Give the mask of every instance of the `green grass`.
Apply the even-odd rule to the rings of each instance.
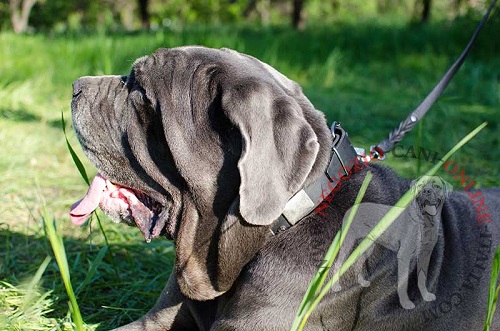
[[[341,229],[335,236],[325,255],[304,296],[292,326],[291,331],[299,330],[303,329],[307,320],[312,312],[317,306],[319,302],[323,297],[322,293],[324,290],[329,291],[333,284],[329,286],[324,284],[327,277],[344,241],[346,235],[362,200],[369,184],[372,178],[372,172],[367,172],[362,185],[358,193],[352,208],[345,223],[343,224]]]
[[[487,315],[483,331],[489,331],[492,325],[492,322],[496,307],[500,290],[500,285],[497,285],[499,277],[500,269],[500,245],[496,249],[495,253],[491,272],[490,285],[488,299]]]
[[[61,278],[64,284],[69,301],[69,308],[74,326],[76,331],[83,331],[83,321],[80,310],[71,281],[71,273],[70,273],[63,239],[58,233],[55,222],[51,218],[46,210],[44,217],[44,227],[52,248],[61,276]],[[103,252],[105,253],[105,248],[101,249],[97,257],[95,262],[93,262],[90,270],[87,275],[82,285],[90,283],[86,280],[95,273],[96,266],[102,261]],[[20,307],[22,311],[24,305]]]
[[[26,290],[47,256],[54,256],[43,226],[44,207],[48,210],[64,240],[71,279],[86,328],[102,330],[128,322],[140,316],[153,305],[172,268],[174,245],[161,239],[146,245],[138,230],[115,224],[101,217],[109,246],[95,221],[83,228],[74,228],[68,218],[69,206],[84,195],[87,187],[74,165],[61,129],[61,112],[70,119],[71,82],[82,75],[126,74],[135,59],[158,48],[190,44],[233,48],[262,59],[302,85],[305,93],[317,107],[327,114],[329,121],[340,120],[355,144],[367,148],[383,139],[420,101],[458,55],[474,29],[474,22],[459,20],[451,22],[435,22],[428,26],[408,25],[395,21],[362,21],[355,24],[340,22],[333,26],[320,26],[303,31],[295,31],[282,27],[259,28],[250,26],[189,27],[181,30],[166,30],[151,33],[48,35],[17,36],[9,33],[0,33],[0,172],[0,281],[0,330],[30,329],[26,323],[20,327],[9,316],[31,316],[31,321],[43,330],[71,329],[67,295],[55,258],[50,261],[35,287]],[[422,122],[420,135],[413,131],[401,144],[407,146],[417,144],[444,155],[460,138],[484,121],[490,123],[476,138],[460,150],[453,158],[480,187],[500,185],[499,149],[500,101],[500,44],[495,42],[500,25],[498,19],[488,23],[465,64],[441,99]],[[389,156],[387,162],[402,175],[413,178],[429,169],[433,165],[423,162],[419,171],[417,160]],[[91,175],[96,173],[82,155],[70,126],[66,123],[68,138]],[[27,311],[23,301],[28,292],[32,294],[33,310]],[[441,171],[441,176],[458,188],[459,182]]]

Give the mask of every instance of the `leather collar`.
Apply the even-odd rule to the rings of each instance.
[[[273,224],[270,229],[273,235],[274,235],[289,228],[297,223],[317,208],[336,188],[340,188],[341,182],[349,177],[352,173],[356,171],[358,165],[363,162],[352,145],[345,130],[341,127],[339,123],[334,122],[331,129],[333,137],[332,157],[326,170],[315,182],[297,192],[286,204],[284,210],[280,216]]]

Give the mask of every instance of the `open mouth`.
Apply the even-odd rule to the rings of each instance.
[[[424,208],[423,208],[426,213],[432,216],[438,215],[436,214],[438,213],[437,206],[438,206],[440,201],[437,201],[433,203],[429,202],[429,200],[425,200],[424,204]]]
[[[162,205],[144,193],[136,190],[115,184],[98,174],[93,180],[89,187],[88,191],[84,198],[72,205],[70,212],[70,219],[74,225],[82,225],[90,216],[93,211],[99,207],[115,222],[124,222],[130,225],[136,225],[144,235],[147,242],[161,235],[167,216]]]

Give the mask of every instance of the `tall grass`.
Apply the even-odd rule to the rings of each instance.
[[[302,85],[305,93],[317,108],[325,112],[329,120],[340,120],[356,146],[368,147],[378,142],[419,102],[460,51],[474,27],[475,22],[457,20],[453,22],[436,22],[428,26],[406,25],[398,21],[365,21],[354,24],[339,22],[332,26],[320,26],[303,31],[295,31],[282,27],[257,28],[252,26],[195,26],[177,30],[162,30],[150,33],[116,33],[18,36],[0,32],[0,174],[0,280],[0,321],[14,312],[23,313],[20,303],[26,292],[26,279],[31,279],[47,256],[54,256],[43,228],[44,205],[58,222],[58,229],[64,241],[71,278],[86,327],[108,328],[123,324],[140,316],[151,307],[171,271],[173,260],[173,244],[158,240],[146,245],[137,230],[102,220],[103,231],[93,222],[82,228],[72,227],[67,215],[69,206],[85,193],[86,186],[75,169],[61,130],[61,111],[68,119],[72,82],[81,75],[126,74],[135,59],[158,48],[190,44],[233,48],[262,59]],[[456,160],[479,186],[500,185],[500,145],[498,138],[500,93],[499,77],[500,65],[500,44],[495,43],[499,21],[487,25],[465,65],[447,91],[444,97],[424,119],[419,144],[443,154],[463,135],[485,120],[491,124],[476,139],[462,149]],[[40,303],[36,312],[41,330],[71,327],[68,311],[68,298],[56,261],[51,259],[33,292]],[[417,161],[411,158],[397,158],[390,154],[386,162],[405,177],[417,176]],[[69,123],[64,123],[69,143],[78,146]],[[402,142],[406,147],[415,144],[417,134],[412,134]],[[85,168],[92,169],[78,148],[74,148]],[[428,170],[433,164],[423,163],[421,172]]]
[[[324,257],[305,294],[301,303],[291,330],[302,330],[308,318],[319,302],[325,281],[344,241],[346,235],[348,231],[369,184],[372,178],[372,173],[368,172],[365,177],[362,184],[350,213],[346,221],[342,226],[341,230],[337,233],[333,241],[329,247]]]
[[[489,291],[488,300],[487,313],[484,327],[483,331],[489,331],[492,325],[493,317],[495,313],[499,294],[500,290],[500,285],[497,285],[499,280],[500,266],[500,245],[496,249],[492,265]]]
[[[69,306],[74,325],[76,331],[83,331],[83,320],[72,285],[66,252],[62,238],[57,231],[55,221],[51,219],[46,211],[44,218],[44,223],[47,235],[53,250],[61,276],[63,282],[69,299]]]

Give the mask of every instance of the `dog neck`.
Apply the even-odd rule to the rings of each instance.
[[[270,230],[274,235],[281,231],[285,230],[297,223],[308,215],[314,210],[334,191],[339,187],[340,182],[346,180],[355,172],[363,167],[363,162],[352,145],[349,139],[346,131],[342,129],[339,123],[334,122],[331,129],[333,137],[333,143],[331,153],[331,158],[326,169],[319,178],[309,185],[296,193],[288,202],[279,218],[273,224]]]

